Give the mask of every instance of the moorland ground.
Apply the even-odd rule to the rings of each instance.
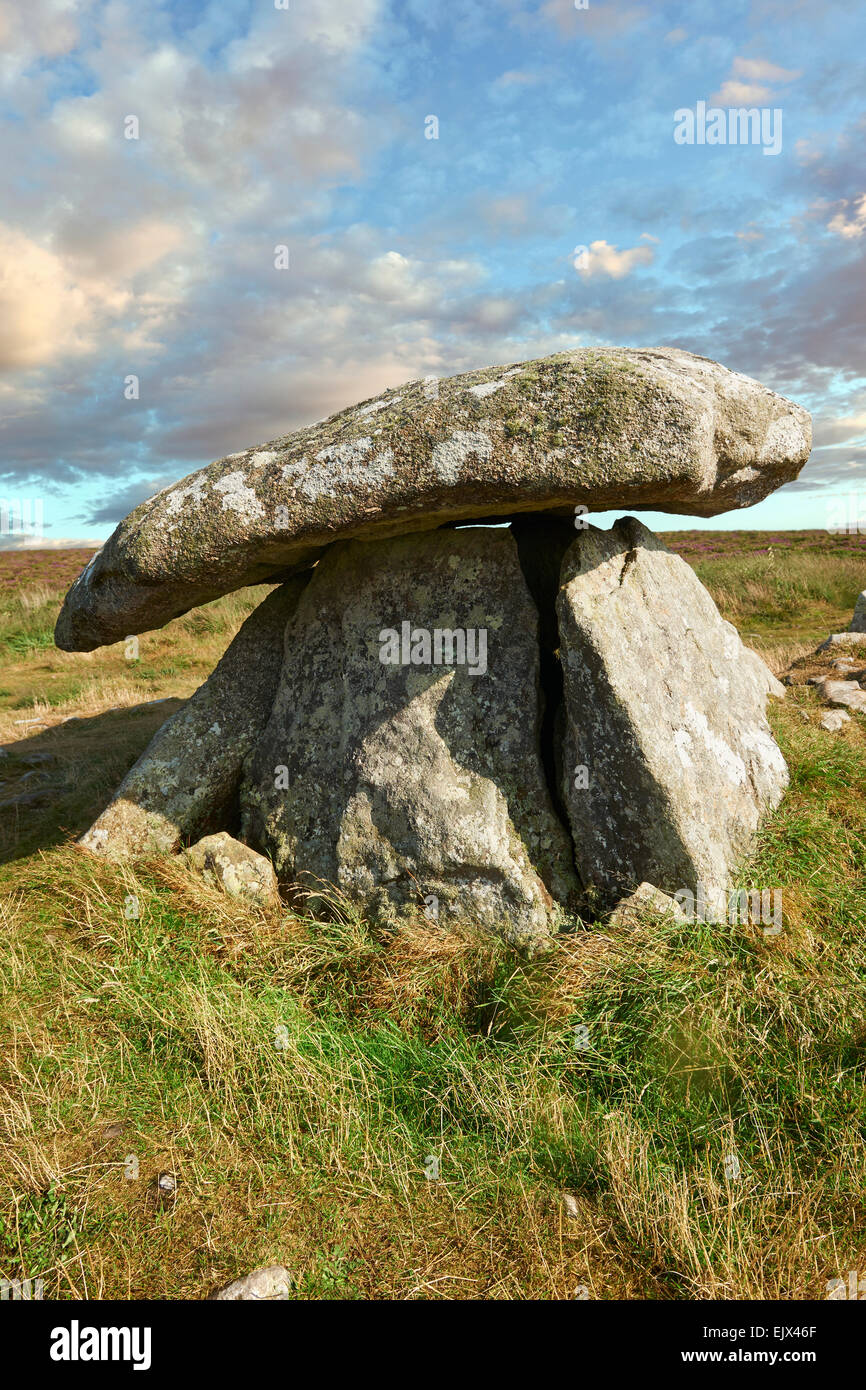
[[[650,916],[629,930],[593,922],[562,936],[552,954],[530,964],[491,939],[443,932],[426,922],[389,936],[346,911],[326,923],[230,900],[175,859],[112,867],[77,850],[72,841],[89,825],[163,719],[205,678],[264,589],[233,594],[141,637],[137,659],[123,643],[86,655],[57,652],[51,636],[59,602],[88,552],[0,552],[0,1278],[43,1278],[46,1297],[195,1298],[256,1265],[283,1262],[295,1273],[297,1298],[826,1298],[827,1280],[866,1269],[866,721],[858,715],[836,735],[820,728],[815,691],[796,685],[770,715],[791,770],[790,792],[766,825],[738,885],[782,890],[784,930],[770,937],[756,925],[677,924]],[[723,612],[778,673],[847,623],[866,578],[865,538],[802,533],[695,532],[665,537],[695,568]],[[178,1176],[175,1200],[158,1202],[153,1181],[162,1169]]]

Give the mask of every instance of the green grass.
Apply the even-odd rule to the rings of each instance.
[[[595,923],[561,938],[550,955],[529,963],[497,942],[420,923],[389,936],[348,912],[328,923],[230,901],[176,859],[113,867],[69,845],[161,717],[123,707],[20,739],[57,757],[62,807],[11,831],[0,879],[0,1277],[45,1279],[47,1297],[194,1298],[258,1265],[283,1262],[295,1273],[297,1299],[572,1298],[579,1285],[600,1299],[825,1298],[827,1280],[866,1265],[866,734],[860,717],[835,736],[817,726],[815,692],[799,685],[771,715],[791,771],[791,787],[740,880],[782,890],[785,928],[776,938],[751,925],[680,924],[648,914],[630,929]],[[806,640],[795,604],[839,618],[856,577],[843,554],[838,573],[820,578],[806,554],[793,577],[762,569],[724,556],[711,581],[725,611],[762,624],[768,592],[780,611],[765,628],[768,646]],[[214,606],[174,623],[155,672],[188,659],[187,636],[235,624]],[[78,680],[104,681],[99,655],[70,663]],[[179,1178],[175,1201],[160,1202],[154,1180],[166,1168]]]

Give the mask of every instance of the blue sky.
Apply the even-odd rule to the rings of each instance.
[[[126,0],[0,0],[0,500],[42,504],[46,542],[101,541],[136,502],[213,459],[279,435],[410,378],[506,363],[586,344],[678,345],[755,376],[813,410],[816,448],[800,479],[760,505],[711,522],[713,526],[822,527],[839,514],[866,518],[866,62],[866,9],[858,0],[673,4],[555,0],[305,0],[133,5]],[[753,144],[677,145],[674,112],[699,103],[782,111],[782,148],[774,155]],[[643,514],[650,526],[690,525],[689,519]],[[275,246],[289,247],[289,269],[275,269]],[[139,378],[139,399],[124,398],[127,377]],[[138,118],[138,139],[125,139],[129,116]]]

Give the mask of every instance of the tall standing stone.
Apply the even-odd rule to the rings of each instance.
[[[777,806],[788,780],[785,762],[765,718],[767,692],[785,693],[759,657],[745,649],[735,629],[721,617],[713,601],[688,564],[633,518],[624,518],[606,532],[592,527],[578,534],[564,560],[557,606],[565,696],[564,794],[574,840],[576,865],[583,881],[607,895],[648,882],[668,893],[702,884],[714,896],[726,888],[751,843],[763,812]]]
[[[362,909],[388,921],[427,910],[443,923],[463,917],[526,945],[537,942],[557,926],[561,906],[573,905],[577,888],[568,834],[554,812],[543,771],[539,743],[542,712],[538,673],[538,615],[521,572],[514,538],[506,529],[458,529],[396,539],[375,546],[354,542],[335,545],[319,564],[286,631],[286,658],[271,719],[245,769],[242,787],[243,825],[247,840],[270,855],[280,875],[309,888],[331,883]]]

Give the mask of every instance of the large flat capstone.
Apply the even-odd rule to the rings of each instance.
[[[613,348],[572,350],[546,359],[407,384],[296,433],[229,456],[163,490],[129,514],[71,588],[57,622],[56,642],[63,650],[88,650],[161,625],[189,609],[245,585],[281,579],[311,566],[329,543],[346,538],[378,539],[467,519],[504,518],[520,512],[651,508],[703,516],[751,505],[796,476],[809,455],[811,433],[808,413],[757,382],[704,358],[674,349],[639,350]]]
[[[507,529],[455,529],[368,545],[352,541],[334,546],[318,565],[286,630],[286,657],[271,718],[245,768],[241,787],[243,833],[248,842],[270,856],[281,877],[313,891],[330,884],[376,920],[392,920],[426,911],[444,925],[458,918],[480,924],[526,946],[539,942],[556,926],[563,907],[573,906],[578,888],[568,834],[554,810],[542,766],[537,612],[523,577],[513,536]]]

